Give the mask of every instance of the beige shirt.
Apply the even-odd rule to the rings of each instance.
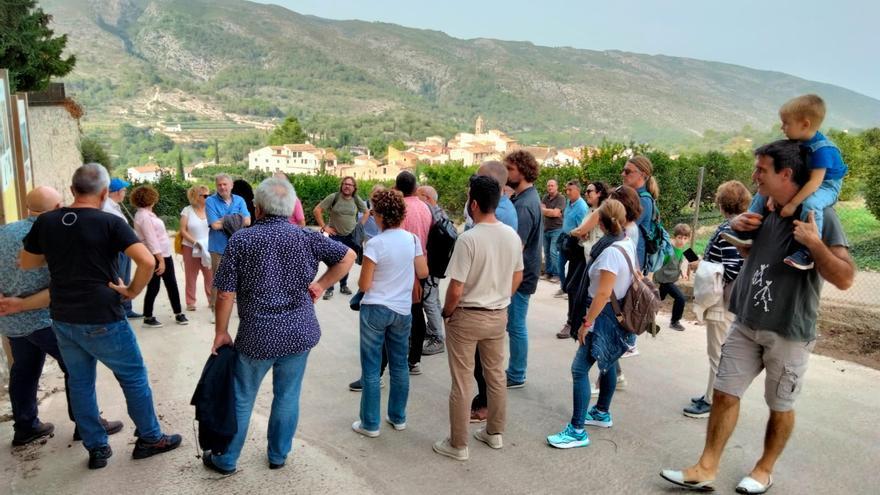
[[[514,272],[523,270],[522,242],[515,230],[500,222],[492,224],[480,223],[459,236],[445,276],[464,284],[462,296],[458,307],[476,307],[490,309],[504,309],[510,304],[512,279]]]

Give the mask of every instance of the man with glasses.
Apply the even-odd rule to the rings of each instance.
[[[314,208],[313,213],[315,219],[322,232],[332,239],[342,243],[351,248],[360,258],[361,246],[355,243],[353,234],[358,222],[357,213],[363,213],[360,223],[365,224],[369,217],[369,210],[363,200],[356,195],[357,189],[355,178],[351,177],[343,177],[339,191],[331,194],[326,197]],[[348,272],[340,279],[340,292],[345,295],[353,294],[347,285],[348,277]],[[334,295],[334,287],[332,284],[325,292],[323,296],[323,300],[329,300]],[[326,223],[323,216],[326,209],[330,215]]]

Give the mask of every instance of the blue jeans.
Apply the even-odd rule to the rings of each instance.
[[[842,186],[842,179],[831,179],[823,181],[818,189],[801,203],[801,210],[800,219],[807,222],[809,211],[813,212],[816,225],[820,234],[822,233],[824,217],[824,209],[836,203]],[[748,211],[756,213],[763,214],[766,206],[767,198],[761,195],[756,193],[750,206]]]
[[[556,273],[560,280],[560,289],[564,290],[566,283],[566,269],[567,259],[565,255],[565,244],[570,236],[567,234],[560,234],[556,241],[558,254],[557,273]]]
[[[589,371],[596,360],[591,354],[591,341],[594,333],[590,332],[586,338],[586,345],[579,345],[578,349],[572,362],[571,369],[573,381],[573,415],[570,423],[576,428],[583,428],[585,415],[587,411],[591,395],[591,387],[589,379]],[[618,372],[618,365],[611,366],[604,372],[600,371],[599,380],[600,391],[596,406],[600,410],[605,412],[609,410],[611,401],[616,387]]]
[[[408,358],[412,320],[412,315],[401,315],[383,305],[361,305],[360,314],[360,350],[362,389],[359,417],[363,428],[370,431],[378,431],[380,426],[380,372],[383,346],[387,352],[390,380],[390,386],[388,404],[388,417],[396,424],[405,423],[409,388],[409,377]]]
[[[509,342],[510,352],[509,365],[506,373],[508,380],[519,383],[525,382],[528,356],[528,333],[526,323],[530,295],[517,292],[511,297],[511,303],[508,307],[508,316],[507,331],[509,335]]]
[[[13,415],[13,427],[15,431],[29,432],[39,425],[37,396],[40,378],[43,370],[46,354],[52,356],[57,362],[64,376],[66,401],[70,420],[75,422],[70,399],[69,375],[59,349],[56,337],[51,327],[47,327],[36,331],[26,336],[8,338],[13,360],[10,370],[9,381],[9,394]]]
[[[268,441],[268,458],[270,463],[283,465],[292,447],[292,441],[298,424],[300,391],[309,351],[273,359],[261,360],[252,359],[239,352],[237,354],[234,389],[237,420],[237,431],[225,453],[213,457],[215,464],[221,468],[231,470],[235,468],[246,438],[253,407],[262,381],[270,368],[273,373],[273,398],[267,433]]]
[[[158,441],[162,435],[155,411],[146,368],[134,333],[127,320],[104,324],[82,324],[66,323],[55,320],[53,326],[61,353],[69,374],[68,384],[70,388],[69,395],[74,417],[85,448],[89,450],[107,445],[107,434],[100,420],[95,388],[97,361],[101,362],[111,370],[122,388],[126,401],[128,412],[136,427],[135,435],[146,442]]]
[[[555,275],[559,275],[558,271],[559,259],[559,252],[557,244],[557,240],[563,230],[559,229],[544,231],[543,245],[544,251],[545,274],[549,276]]]

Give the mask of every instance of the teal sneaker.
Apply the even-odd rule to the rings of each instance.
[[[589,446],[590,442],[588,434],[584,431],[580,433],[577,433],[572,425],[568,424],[564,430],[556,434],[547,437],[548,444],[556,448],[565,449]]]
[[[613,424],[610,412],[600,412],[595,405],[586,413],[584,423],[586,425],[606,428],[610,428]]]

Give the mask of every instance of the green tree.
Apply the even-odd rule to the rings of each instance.
[[[177,159],[177,177],[181,180],[185,180],[185,175],[183,159],[183,153],[181,148],[178,148]]]
[[[80,150],[83,162],[84,163],[101,163],[109,172],[112,171],[113,166],[111,158],[98,141],[93,138],[86,137],[81,140],[80,145]]]
[[[214,161],[215,165],[219,165],[220,163],[219,141],[215,137],[214,144]]]
[[[286,144],[297,144],[305,142],[307,137],[296,117],[287,117],[282,124],[282,125],[273,130],[269,137],[268,141],[269,145],[279,146]]]
[[[67,42],[67,35],[54,36],[54,31],[49,27],[52,17],[36,6],[36,0],[4,0],[0,6],[0,66],[9,69],[11,92],[44,90],[52,77],[61,77],[71,72],[76,62],[75,56],[61,57]]]
[[[387,141],[380,137],[375,137],[369,141],[367,146],[372,156],[377,158],[385,155],[387,151],[387,147],[388,145]]]
[[[402,151],[406,150],[406,146],[403,140],[399,139],[397,139],[390,142],[389,145],[390,146],[400,151]]]

